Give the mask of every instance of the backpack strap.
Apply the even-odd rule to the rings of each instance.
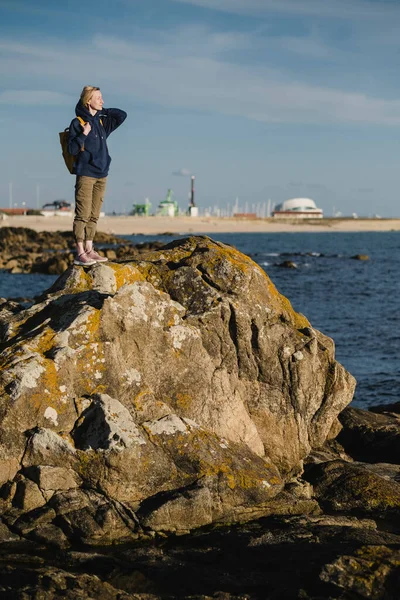
[[[80,122],[83,127],[86,123],[80,116],[79,116],[77,116],[77,118]],[[103,123],[102,119],[100,118],[99,120],[101,125],[104,126]]]
[[[77,116],[77,118],[80,122],[83,127],[86,123],[83,118],[82,118],[79,116]],[[101,125],[104,127],[101,118],[99,120]],[[84,151],[84,144],[81,149],[81,151]]]
[[[86,123],[83,118],[82,118],[79,116],[77,116],[77,118],[80,122],[83,127]],[[84,145],[82,145],[81,150],[82,153],[84,150]]]

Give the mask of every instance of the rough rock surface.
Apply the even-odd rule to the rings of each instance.
[[[348,407],[341,413],[339,418],[343,428],[337,439],[349,453],[359,460],[368,461],[394,463],[400,463],[400,415],[393,412],[383,412],[379,414],[351,407]]]
[[[323,515],[317,516],[272,517],[238,526],[211,528],[177,538],[158,539],[113,549],[98,549],[94,552],[85,551],[51,552],[40,546],[25,548],[24,552],[14,544],[0,550],[0,597],[14,600],[66,598],[70,600],[92,598],[109,600],[203,599],[228,600],[233,599],[250,600],[280,599],[326,600],[330,599],[349,600],[370,599],[397,600],[400,580],[400,536],[379,530],[372,520]]]
[[[333,460],[328,462],[310,466],[306,471],[306,478],[313,486],[314,494],[325,510],[342,512],[387,520],[400,525],[400,484],[395,480],[399,473],[394,472],[391,478],[383,467],[371,471],[365,463],[350,463],[340,460]]]
[[[41,252],[46,249],[57,250],[65,250],[74,245],[74,238],[72,232],[68,231],[46,232],[37,232],[29,228],[21,227],[0,227],[0,253],[12,251],[18,249],[27,252]],[[123,238],[101,232],[97,232],[96,239],[98,243],[107,244],[111,244],[122,243]]]
[[[61,274],[72,265],[75,257],[73,250],[75,245],[72,232],[37,232],[29,228],[17,227],[0,227],[0,269],[4,269],[11,273],[34,273]],[[105,256],[110,260],[125,258],[129,256],[136,256],[146,251],[150,248],[157,248],[163,246],[162,242],[142,242],[134,245],[121,237],[97,231],[95,241],[101,255]],[[112,244],[115,248],[109,248]]]
[[[335,361],[333,341],[312,328],[305,316],[297,314],[258,265],[233,248],[201,236],[175,242],[132,262],[98,264],[86,270],[76,267],[69,269],[39,302],[24,311],[11,307],[1,322],[0,470],[2,518],[10,533],[63,546],[78,540],[93,545],[132,540],[149,532],[185,532],[208,524],[242,521],[266,515],[316,510],[306,490],[296,501],[289,501],[283,486],[302,470],[303,458],[327,439],[340,411],[351,401],[355,380]]]

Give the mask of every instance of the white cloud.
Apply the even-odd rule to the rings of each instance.
[[[22,98],[18,103],[31,104],[73,104],[84,84],[100,85],[107,103],[107,95],[123,97],[172,109],[202,111],[242,117],[267,122],[312,123],[371,123],[385,125],[400,125],[400,101],[373,97],[361,92],[325,87],[301,80],[301,73],[294,79],[290,73],[262,65],[253,66],[224,60],[220,53],[224,38],[231,49],[234,45],[235,32],[225,34],[219,39],[217,32],[204,29],[202,44],[196,47],[196,52],[188,52],[187,39],[193,37],[193,28],[188,27],[179,37],[170,33],[151,37],[150,41],[132,42],[101,35],[67,48],[61,41],[51,40],[39,42],[21,43],[0,39],[0,48],[3,52],[3,59],[0,65],[0,76],[5,87],[9,81],[24,81],[31,90],[21,91],[7,91],[0,95],[0,103],[16,103],[15,98]],[[243,46],[251,43],[252,36],[241,34],[239,43]],[[83,80],[81,61],[84,56],[85,73],[90,73],[90,81]],[[310,53],[318,51],[311,45],[303,51]],[[77,96],[70,96],[74,89]]]
[[[193,5],[209,9],[236,14],[255,16],[264,16],[270,13],[280,13],[294,15],[306,15],[324,17],[334,17],[345,19],[352,17],[359,19],[396,16],[400,15],[400,7],[390,2],[365,0],[217,0],[173,0],[178,3]]]

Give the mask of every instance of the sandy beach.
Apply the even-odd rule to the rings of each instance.
[[[177,234],[203,234],[252,232],[256,233],[263,232],[271,233],[284,232],[327,232],[332,231],[341,232],[376,231],[400,231],[400,219],[332,219],[300,220],[250,219],[205,217],[196,217],[180,216],[175,218],[155,216],[145,217],[123,216],[105,216],[100,219],[98,226],[98,231],[120,235],[155,235],[168,233]],[[38,231],[64,231],[72,229],[72,217],[12,216],[0,221],[0,227],[26,227]]]

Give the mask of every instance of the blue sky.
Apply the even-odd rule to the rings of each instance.
[[[127,122],[108,139],[112,159],[106,203],[106,210],[129,211],[132,205],[149,197],[154,209],[170,187],[181,207],[187,207],[191,173],[196,176],[196,200],[200,207],[233,205],[237,196],[242,207],[299,196],[312,197],[329,217],[335,209],[345,214],[400,216],[399,200],[400,118],[399,71],[400,55],[400,0],[119,0],[53,1],[0,0],[0,121],[1,129],[0,206],[9,206],[9,181],[13,182],[13,203],[36,207],[38,189],[40,204],[62,198],[72,201],[74,180],[64,167],[57,135],[74,118],[74,107],[84,84],[100,86],[107,107],[119,107],[129,112]]]

